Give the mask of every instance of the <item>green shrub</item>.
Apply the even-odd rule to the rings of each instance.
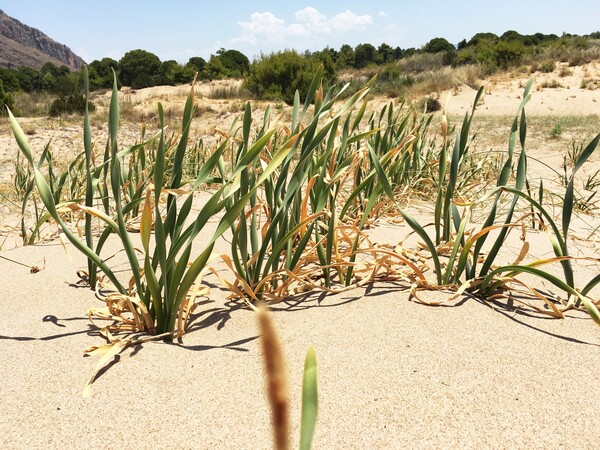
[[[553,139],[558,139],[561,135],[563,131],[563,129],[562,127],[558,122],[552,129],[550,132],[550,138]]]
[[[86,100],[84,96],[79,94],[73,94],[65,97],[61,96],[54,100],[50,106],[49,115],[54,117],[66,114],[84,114],[86,107]],[[90,111],[95,111],[95,105],[89,101],[88,107]]]
[[[402,76],[402,71],[399,65],[395,63],[389,63],[384,65],[379,72],[378,76],[378,80],[383,82],[386,81],[392,82],[400,80]]]
[[[13,98],[11,94],[7,92],[5,92],[2,80],[0,80],[0,115],[5,115],[7,112],[7,107],[12,109],[13,107]]]
[[[263,55],[252,63],[249,70],[249,74],[245,77],[244,86],[253,96],[259,99],[274,100],[282,100],[292,105],[296,89],[303,98],[318,68],[322,63],[318,57],[300,55],[291,49],[267,55]],[[329,74],[325,66],[326,72],[324,78],[330,81],[334,79],[333,66],[329,66]]]
[[[554,61],[545,61],[540,65],[540,69],[539,70],[544,73],[551,73],[553,72],[555,68],[555,64]]]
[[[432,97],[425,97],[420,100],[417,104],[417,110],[423,111],[423,110],[427,113],[431,113],[442,110],[442,104],[436,99]]]
[[[492,49],[492,54],[493,60],[497,67],[504,69],[508,69],[510,67],[517,66],[520,62],[525,51],[525,47],[521,42],[517,41],[504,42],[500,40]]]

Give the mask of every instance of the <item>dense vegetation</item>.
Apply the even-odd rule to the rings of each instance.
[[[183,65],[174,60],[161,61],[157,55],[141,49],[129,51],[118,61],[107,57],[89,64],[90,90],[109,89],[112,85],[112,69],[116,71],[120,84],[136,89],[159,85],[176,85],[190,83],[196,72],[200,81],[227,78],[245,78],[245,90],[256,98],[292,102],[295,89],[305,93],[316,67],[321,64],[325,67],[324,84],[334,84],[338,72],[349,70],[368,70],[379,74],[379,90],[396,96],[404,87],[414,84],[414,75],[449,66],[477,65],[484,75],[525,65],[530,70],[551,71],[557,60],[577,65],[600,58],[600,31],[583,36],[564,34],[560,37],[554,34],[523,35],[511,30],[499,36],[492,33],[478,33],[468,40],[464,39],[455,45],[440,37],[433,38],[420,49],[393,47],[385,43],[376,47],[368,43],[362,43],[353,48],[347,44],[341,46],[339,50],[327,47],[321,51],[300,53],[288,50],[268,55],[261,55],[252,62],[238,50],[221,48],[207,60],[198,56],[192,57]],[[0,106],[7,105],[17,113],[13,96],[16,92],[46,92],[56,97],[57,104],[50,108],[54,114],[83,112],[81,76],[80,72],[70,72],[66,66],[59,67],[47,62],[40,71],[25,67],[14,69],[0,69]]]

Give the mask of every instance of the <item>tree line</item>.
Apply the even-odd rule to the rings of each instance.
[[[189,83],[197,72],[199,80],[210,80],[228,78],[243,78],[248,92],[257,98],[280,99],[290,102],[296,89],[306,89],[317,64],[324,65],[326,79],[335,83],[338,71],[385,66],[422,54],[441,54],[444,65],[480,64],[488,73],[517,66],[528,57],[553,48],[558,52],[574,48],[585,49],[595,40],[600,40],[600,31],[583,36],[565,34],[561,35],[537,33],[525,36],[511,29],[499,36],[492,33],[478,33],[468,40],[464,39],[455,45],[441,37],[433,38],[421,48],[407,48],[393,47],[385,43],[376,47],[368,43],[362,43],[353,47],[345,43],[338,50],[328,47],[320,51],[299,53],[291,49],[257,57],[251,63],[246,55],[235,49],[220,49],[207,60],[198,56],[191,57],[184,65],[173,60],[161,61],[157,55],[141,49],[129,51],[118,61],[108,57],[93,61],[88,65],[90,90],[109,89],[112,85],[112,70],[116,71],[120,85],[137,89],[159,85],[176,85]],[[20,91],[27,92],[43,91],[57,96],[68,110],[70,103],[74,110],[84,106],[80,99],[82,90],[81,74],[77,71],[72,72],[65,66],[60,67],[47,62],[39,71],[28,67],[14,69],[0,68],[0,105],[12,105],[12,93]]]

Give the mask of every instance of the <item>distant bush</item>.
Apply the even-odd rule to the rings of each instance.
[[[7,113],[7,109],[5,108],[9,107],[11,110],[14,109],[13,100],[13,98],[10,93],[5,92],[2,80],[0,80],[0,115],[6,115]]]
[[[456,60],[456,64],[480,64],[484,69],[486,73],[490,74],[500,69],[506,70],[511,67],[519,66],[526,51],[525,46],[522,41],[517,39],[505,40],[494,40],[482,38],[476,40],[477,45],[468,45],[459,51]],[[513,36],[509,33],[508,37]]]
[[[496,66],[503,69],[519,65],[522,57],[525,52],[524,44],[517,40],[506,42],[500,41],[492,48],[492,57]]]
[[[66,114],[83,114],[85,111],[85,97],[82,95],[76,94],[72,94],[65,97],[62,96],[53,101],[50,107],[49,115],[54,117]],[[95,105],[89,101],[88,106],[90,112],[95,111]]]
[[[563,132],[563,130],[562,126],[558,123],[551,129],[550,134],[550,138],[555,140],[559,138]]]
[[[559,76],[562,78],[569,76],[573,75],[573,71],[568,69],[567,67],[561,66],[559,70]]]
[[[386,81],[392,82],[397,81],[402,77],[402,71],[399,65],[395,63],[389,63],[383,66],[382,66],[379,72],[378,76],[378,80],[383,82]]]
[[[425,110],[426,113],[432,113],[441,110],[442,106],[440,102],[436,99],[432,97],[427,97],[420,100],[417,104],[417,109],[421,111]]]
[[[540,67],[540,71],[544,73],[549,73],[553,72],[555,68],[555,64],[554,61],[546,61],[542,63]]]
[[[554,80],[544,80],[540,85],[541,88],[552,88],[550,89],[562,88],[563,86],[561,83],[556,80],[552,79]]]
[[[299,91],[301,98],[307,91],[317,69],[322,63],[318,57],[300,55],[296,51],[288,50],[267,55],[262,55],[250,65],[249,74],[245,77],[244,86],[255,98],[267,100],[282,100],[289,104],[293,103],[295,91]],[[336,77],[331,64],[328,71],[326,66],[324,76],[325,80],[332,80]]]

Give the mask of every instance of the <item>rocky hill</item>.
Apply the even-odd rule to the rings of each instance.
[[[55,41],[39,30],[28,26],[0,11],[0,67],[16,68],[20,66],[28,66],[39,70],[47,61],[59,66],[64,65],[76,70],[80,68],[85,63],[83,59],[74,53],[66,46]]]

